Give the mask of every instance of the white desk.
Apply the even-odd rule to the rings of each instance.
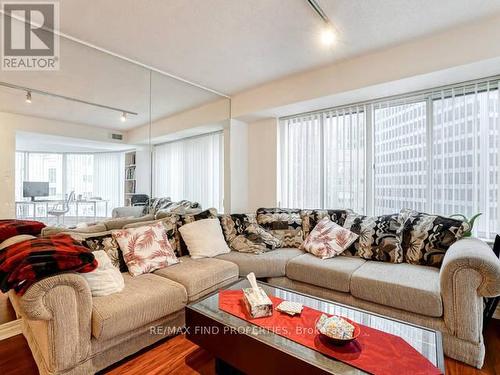
[[[48,219],[49,206],[52,207],[58,204],[63,204],[65,200],[36,200],[34,201],[15,201],[16,209],[16,216],[19,217],[20,216],[25,218],[29,216],[24,213],[24,208],[28,208],[28,214],[29,212],[29,207],[32,206],[33,208],[33,215],[30,216],[35,220],[37,218],[36,213],[36,207],[39,205],[45,205],[45,217]],[[97,205],[101,203],[105,204],[105,216],[107,216],[108,210],[108,200],[100,200],[96,199],[94,200],[75,200],[68,203],[70,206],[74,205],[75,207],[76,221],[78,222],[79,216],[80,206],[85,205],[92,205],[93,207],[94,222],[97,218]],[[22,211],[22,215],[17,214]],[[17,210],[20,209],[21,211]]]

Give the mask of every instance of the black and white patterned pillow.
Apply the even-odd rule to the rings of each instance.
[[[283,247],[300,247],[304,239],[302,225],[301,210],[297,209],[271,208],[259,208],[257,211],[257,223],[265,229],[272,233],[276,237],[280,239]]]
[[[385,215],[373,217],[360,215],[353,213],[349,213],[344,223],[344,227],[359,235],[359,237],[347,251],[364,259],[395,263],[403,263],[402,237],[402,231],[403,227],[399,218],[399,214]]]
[[[282,247],[282,241],[271,233],[262,228],[257,224],[250,224],[245,230],[243,234],[239,234],[234,237],[229,244],[232,250],[245,253],[249,253],[260,254],[277,248]]]
[[[314,228],[324,217],[328,217],[333,222],[341,226],[343,226],[347,217],[348,213],[353,212],[349,210],[316,209],[314,210],[307,209],[309,210],[301,210],[302,226],[305,239]]]
[[[437,267],[441,266],[445,253],[452,244],[463,237],[464,232],[470,229],[468,223],[457,219],[417,212],[411,209],[404,209],[399,213],[404,227],[402,244],[404,255],[404,261],[411,264],[416,264]]]
[[[229,244],[236,236],[244,234],[247,227],[252,224],[257,224],[256,218],[256,214],[225,214],[219,216],[219,218],[226,242]]]
[[[102,250],[107,254],[110,259],[113,266],[120,270],[120,272],[127,272],[128,270],[126,263],[125,263],[123,255],[117,242],[112,236],[111,232],[103,232],[105,233],[89,234],[71,233],[70,236],[81,243],[85,247],[91,250],[92,252]]]

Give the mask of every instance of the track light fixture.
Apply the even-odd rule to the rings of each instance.
[[[25,102],[29,104],[32,103],[32,92],[40,96],[46,96],[82,104],[116,112],[121,113],[120,118],[122,122],[126,121],[129,115],[132,116],[137,116],[138,113],[128,110],[122,108],[114,107],[98,103],[88,101],[55,93],[50,92],[28,87],[9,83],[0,81],[0,87],[5,87],[13,89],[22,91],[26,93],[26,97]]]
[[[336,34],[335,29],[333,25],[326,14],[323,10],[319,5],[316,0],[306,0],[311,7],[318,15],[324,23],[324,27],[321,34],[321,40],[322,44],[328,47],[332,45],[336,39]]]

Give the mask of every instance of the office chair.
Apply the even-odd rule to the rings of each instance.
[[[69,203],[74,200],[75,195],[75,191],[72,191],[67,198],[67,199],[53,206],[51,210],[48,211],[48,215],[55,216],[57,219],[57,224],[59,227],[60,223],[60,219],[62,215],[63,220],[63,224],[64,224],[64,220],[65,214],[69,212]]]

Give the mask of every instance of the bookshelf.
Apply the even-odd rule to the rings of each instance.
[[[131,198],[136,192],[136,151],[125,152],[125,162],[124,195],[124,202],[125,206],[131,206]]]

